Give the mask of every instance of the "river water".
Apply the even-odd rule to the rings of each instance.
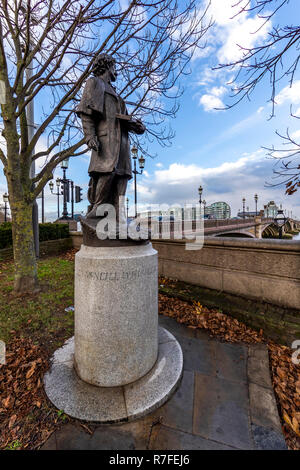
[[[295,240],[300,241],[300,231],[298,234],[293,236],[293,240]]]

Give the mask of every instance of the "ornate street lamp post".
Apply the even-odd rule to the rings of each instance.
[[[203,189],[201,185],[200,185],[198,189],[199,198],[200,210],[200,219],[202,215],[202,197]]]
[[[257,210],[258,196],[256,193],[254,197],[255,203],[255,209],[256,217],[258,215]]]
[[[54,185],[53,181],[50,181],[49,185],[51,193],[55,195],[57,195],[57,202],[58,218],[59,220],[60,213],[59,200],[59,196],[64,193],[62,192],[60,192],[60,186],[61,182],[59,178],[56,179],[57,192],[55,193],[53,192],[54,186]]]
[[[242,199],[243,207],[243,219],[245,219],[245,205],[246,199],[244,198]]]
[[[199,197],[199,201],[201,207],[202,201],[202,197],[203,189],[201,185],[200,185],[198,189]]]
[[[275,218],[274,217],[274,221],[278,227],[279,231],[279,238],[282,239],[282,236],[283,228],[287,220],[286,217],[285,217],[282,209],[279,209],[277,214]]]
[[[139,163],[140,171],[137,170],[136,162],[137,158],[138,150],[136,146],[134,145],[131,150],[132,156],[134,163],[134,168],[132,172],[133,172],[134,176],[134,189],[135,209],[135,219],[137,216],[137,184],[136,175],[142,175],[145,164],[145,160],[141,155],[139,159],[138,158]]]
[[[69,163],[69,159],[67,158],[61,162],[61,167],[63,170],[63,178],[61,181],[63,185],[63,208],[62,217],[63,219],[67,219],[68,218],[67,203],[67,199],[68,181],[66,177],[66,170],[68,169]]]
[[[6,193],[4,194],[3,194],[4,210],[4,221],[7,222],[7,205],[9,201],[9,197],[7,193]]]

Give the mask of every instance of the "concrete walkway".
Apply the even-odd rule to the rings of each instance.
[[[251,345],[222,343],[212,338],[204,331],[191,329],[179,324],[173,319],[160,316],[159,321],[161,325],[169,330],[180,342],[184,356],[184,375],[179,389],[167,403],[153,413],[138,421],[119,425],[87,425],[93,430],[93,434],[89,434],[78,424],[67,424],[53,434],[41,449],[47,450],[116,450],[214,450],[237,449],[287,449],[283,437],[270,378],[268,353],[265,345]]]

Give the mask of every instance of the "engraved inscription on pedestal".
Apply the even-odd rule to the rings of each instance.
[[[86,278],[98,281],[115,281],[130,280],[134,280],[143,276],[151,275],[156,274],[156,267],[154,266],[150,268],[144,268],[136,270],[129,271],[111,272],[97,272],[87,271],[85,274]]]

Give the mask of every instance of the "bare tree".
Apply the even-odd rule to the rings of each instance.
[[[279,85],[283,79],[287,79],[291,88],[298,70],[300,55],[300,25],[279,25],[275,24],[268,34],[266,41],[260,45],[250,48],[246,48],[239,44],[241,55],[240,59],[231,63],[221,64],[218,68],[228,68],[235,71],[233,94],[233,103],[226,108],[233,107],[245,98],[250,99],[252,93],[261,82],[268,78],[270,86],[269,100],[272,104],[271,118],[273,117],[276,104],[276,98]],[[276,159],[274,175],[278,182],[274,185],[286,185],[286,194],[293,194],[300,186],[300,165],[294,162],[300,156],[300,143],[293,138],[287,128],[285,135],[277,131],[275,132],[282,140],[283,148],[267,148],[269,156]],[[247,12],[257,14],[262,20],[259,30],[267,23],[272,21],[277,13],[292,3],[296,4],[294,0],[236,0],[235,5],[240,7],[237,15]],[[293,112],[291,108],[291,117],[298,118]]]
[[[12,218],[15,271],[15,290],[20,292],[31,291],[37,287],[36,262],[33,243],[32,220],[32,207],[36,198],[53,175],[54,168],[67,157],[75,157],[87,151],[74,110],[79,98],[79,93],[91,70],[94,57],[104,51],[113,55],[119,65],[118,91],[131,107],[132,114],[146,121],[148,142],[156,138],[164,146],[172,136],[167,126],[170,117],[175,116],[182,91],[178,79],[189,72],[189,63],[196,49],[205,46],[202,40],[211,23],[205,21],[206,10],[199,10],[195,0],[178,1],[172,0],[119,0],[0,0],[0,84],[4,84],[5,94],[1,107],[4,144],[0,150],[0,157],[7,181]],[[35,123],[30,123],[26,111],[34,99],[39,105]],[[32,162],[42,160],[44,164],[33,179],[29,176]],[[33,132],[28,133],[28,128],[34,124]],[[31,74],[26,73],[31,68]]]
[[[285,134],[282,134],[276,130],[276,134],[282,139],[282,147],[276,149],[273,145],[271,148],[264,147],[268,152],[268,156],[276,161],[273,173],[273,180],[279,181],[274,183],[267,183],[267,185],[272,187],[276,186],[285,185],[286,189],[285,194],[291,195],[295,193],[300,186],[300,165],[297,161],[300,156],[300,142],[290,134],[289,129],[287,129]],[[300,119],[299,117],[291,114],[296,119]]]

